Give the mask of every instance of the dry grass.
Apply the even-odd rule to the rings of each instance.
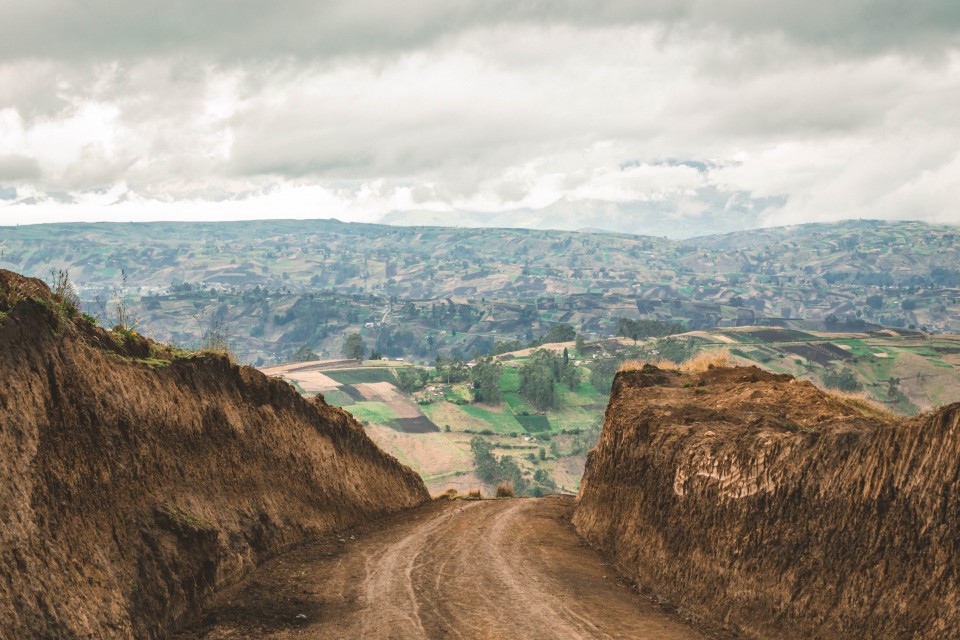
[[[701,351],[697,353],[691,358],[680,365],[680,370],[685,373],[701,373],[712,368],[731,366],[731,353],[726,347],[715,350],[705,351]]]
[[[453,488],[449,488],[442,493],[437,495],[433,496],[433,500],[454,500],[460,497],[457,489]]]
[[[830,397],[855,410],[865,416],[875,418],[886,420],[895,420],[901,417],[894,413],[879,405],[864,392],[846,392],[835,390],[825,390],[825,393]]]
[[[618,372],[623,372],[640,370],[645,364],[648,364],[648,362],[642,360],[636,359],[630,359],[632,360],[627,360],[621,363],[618,368]]]
[[[502,482],[497,485],[496,492],[496,498],[510,498],[514,497],[514,488],[512,482]]]
[[[480,488],[473,488],[468,492],[467,499],[473,499],[478,500],[482,499],[482,494]]]
[[[732,356],[728,348],[719,349],[699,352],[685,362],[678,364],[666,359],[652,360],[643,360],[635,359],[624,361],[618,368],[619,372],[640,370],[646,365],[651,365],[661,369],[679,370],[685,373],[699,373],[715,367],[733,366]]]
[[[641,370],[644,366],[649,365],[654,366],[660,369],[676,369],[680,366],[668,359],[648,360],[633,359],[625,361],[619,365],[618,370],[620,372]]]

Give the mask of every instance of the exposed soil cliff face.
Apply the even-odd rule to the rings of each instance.
[[[235,579],[266,558],[324,532],[355,524],[371,516],[420,504],[430,499],[418,475],[380,451],[348,414],[319,400],[306,401],[285,383],[216,355],[181,358],[138,336],[104,332],[79,318],[68,318],[43,283],[0,270],[0,622],[0,638],[161,637],[215,588]]]
[[[960,403],[914,419],[899,419],[868,411],[827,395],[808,383],[747,368],[714,369],[694,376],[647,368],[617,375],[600,442],[589,456],[574,521],[580,533],[612,557],[625,574],[694,617],[724,624],[749,638],[960,638]]]

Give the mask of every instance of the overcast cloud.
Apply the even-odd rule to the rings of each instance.
[[[677,233],[862,217],[960,223],[960,5],[957,1],[668,0],[647,2],[497,1],[251,1],[8,0],[0,5],[0,224],[74,220],[209,219],[324,217],[368,221],[415,221],[605,227],[641,233],[675,229]]]

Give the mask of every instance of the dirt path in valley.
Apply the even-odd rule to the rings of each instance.
[[[553,496],[541,499],[436,502],[285,555],[269,563],[236,586],[216,596],[202,620],[176,637],[184,639],[391,638],[401,639],[436,638],[618,638],[672,640],[704,638],[700,633],[653,606],[617,580],[615,573],[599,555],[581,544],[569,521],[573,499]]]

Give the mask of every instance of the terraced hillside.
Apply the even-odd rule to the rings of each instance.
[[[498,382],[503,400],[495,404],[476,401],[471,381],[444,382],[444,374],[430,371],[434,378],[415,391],[404,391],[396,375],[404,369],[418,370],[398,363],[367,362],[356,368],[340,368],[339,360],[298,363],[262,369],[268,375],[282,377],[307,395],[322,394],[326,402],[342,407],[360,421],[377,444],[420,473],[433,494],[452,487],[464,492],[478,487],[492,495],[496,481],[479,477],[471,444],[477,437],[490,444],[494,455],[514,458],[533,490],[573,492],[578,488],[587,449],[595,442],[607,396],[590,383],[589,363],[577,361],[580,380],[574,389],[557,385],[557,407],[540,411],[519,393],[519,371],[529,360],[529,354],[505,354]]]
[[[493,484],[479,477],[472,442],[477,436],[492,446],[494,455],[512,457],[535,488],[575,491],[579,486],[588,450],[597,442],[614,370],[624,361],[682,361],[700,352],[725,352],[737,363],[754,365],[774,373],[786,373],[847,394],[866,397],[893,413],[908,415],[960,400],[960,336],[952,334],[929,335],[912,332],[829,333],[762,327],[745,327],[692,332],[636,342],[626,339],[584,342],[581,353],[574,342],[544,346],[561,354],[566,347],[580,378],[573,389],[557,383],[558,406],[540,411],[518,392],[522,368],[530,362],[534,348],[497,355],[503,366],[498,382],[503,401],[496,405],[478,402],[471,378],[450,384],[435,368],[425,369],[398,362],[338,360],[294,363],[263,369],[266,374],[280,376],[308,395],[321,393],[328,402],[348,410],[364,424],[369,434],[382,447],[419,472],[433,494],[450,487],[464,492],[480,486],[490,493]],[[422,386],[404,391],[400,378],[412,371],[422,372]]]
[[[955,227],[864,221],[760,230],[680,241],[616,234],[370,225],[317,220],[178,224],[39,225],[0,229],[0,266],[47,278],[52,269],[68,269],[90,311],[112,324],[120,300],[151,334],[186,345],[198,344],[214,327],[228,332],[240,359],[268,364],[290,361],[303,346],[326,358],[337,357],[344,334],[359,330],[368,345],[383,353],[428,362],[437,356],[489,351],[497,340],[538,338],[558,323],[570,323],[588,337],[611,336],[618,317],[680,321],[689,329],[766,324],[835,331],[863,330],[879,326],[960,332],[960,238]]]
[[[688,334],[706,349],[726,348],[742,362],[755,364],[772,372],[790,374],[828,388],[854,393],[862,393],[892,412],[910,415],[960,400],[960,336],[953,334],[927,334],[901,329],[851,333],[803,331],[768,328],[744,328],[716,329]]]

